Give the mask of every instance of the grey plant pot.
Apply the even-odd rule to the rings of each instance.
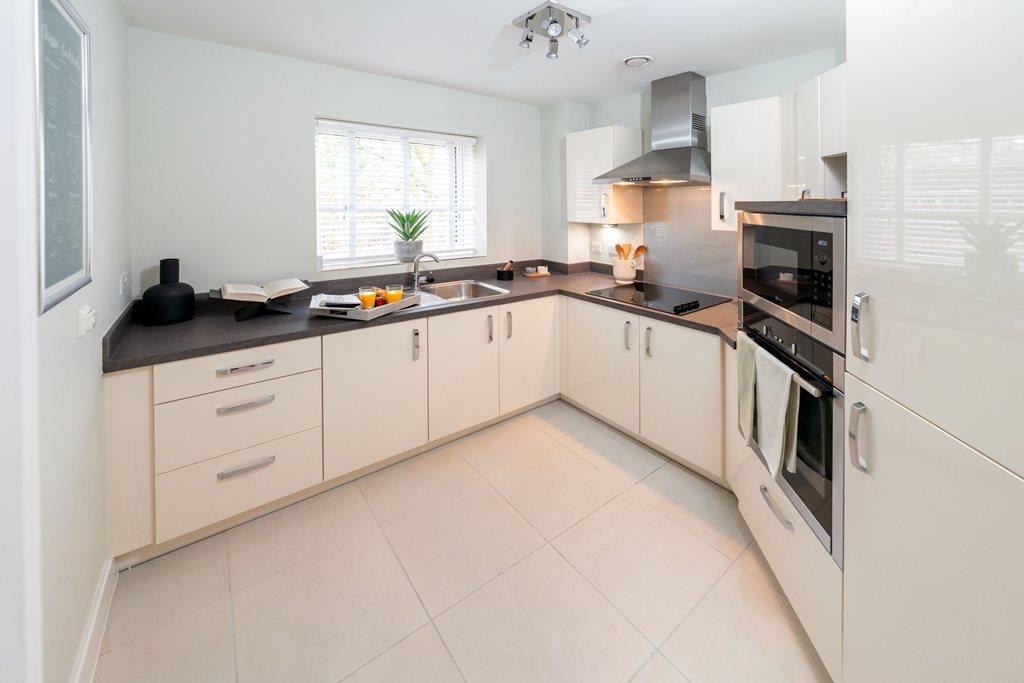
[[[394,240],[395,255],[399,262],[413,262],[418,255],[422,253],[423,247],[423,240],[418,240],[410,241]]]

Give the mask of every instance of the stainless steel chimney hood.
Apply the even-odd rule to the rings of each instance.
[[[706,115],[707,107],[704,77],[692,71],[652,81],[652,120],[651,143],[652,151],[609,171],[594,179],[594,184],[612,184],[621,183],[646,186],[658,186],[678,184],[709,186],[711,178],[711,162],[707,147]]]

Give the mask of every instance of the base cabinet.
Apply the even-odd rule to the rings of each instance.
[[[722,343],[716,336],[669,323],[642,317],[640,321],[640,436],[719,479],[723,478],[723,407],[722,384]]]
[[[427,408],[427,362],[428,345],[426,320],[417,320],[323,336],[324,469],[324,478],[328,480],[345,475],[422,445],[428,441]]]
[[[1019,681],[1024,667],[1024,648],[1020,648],[1020,635],[1024,630],[1024,581],[1020,580],[1024,559],[1024,536],[1020,528],[1024,513],[1024,481],[851,375],[846,375],[847,407],[864,406],[853,440],[848,442],[845,473],[844,680],[850,683],[881,681]],[[852,465],[853,459],[867,471]]]
[[[558,297],[548,296],[501,306],[499,310],[501,329],[499,346],[500,364],[499,399],[500,413],[504,415],[557,394],[558,336]]]
[[[499,417],[499,308],[495,306],[432,317],[428,319],[430,341],[429,364],[429,440],[435,440]]]

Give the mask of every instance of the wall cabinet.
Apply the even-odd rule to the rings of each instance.
[[[1018,680],[1024,667],[1024,650],[1018,645],[1024,626],[1024,586],[1019,572],[1024,563],[1024,536],[1019,527],[1024,515],[1024,481],[847,373],[847,406],[864,405],[855,440],[849,441],[845,469],[844,680],[850,683],[886,680],[985,681]],[[858,454],[864,460],[866,472],[850,464]]]
[[[821,157],[830,157],[847,153],[847,129],[846,64],[844,63],[819,76],[819,152]]]
[[[615,224],[638,223],[643,222],[643,191],[641,187],[611,185],[594,185],[593,179],[605,172],[637,157],[642,153],[642,134],[639,130],[618,126],[608,126],[572,133],[566,136],[566,155],[567,221],[581,223]]]
[[[783,199],[782,181],[782,97],[772,97],[711,108],[709,113],[710,135],[710,149],[713,167],[711,186],[711,227],[716,230],[737,230],[736,212],[734,206],[736,201],[763,201]]]
[[[435,440],[499,417],[499,307],[493,306],[431,317],[427,320],[430,339],[428,371],[429,375],[429,440]]]
[[[638,434],[640,429],[639,363],[640,359],[639,338],[640,319],[638,315],[574,299],[569,299],[567,333],[568,395],[577,402],[625,430]]]
[[[499,315],[501,331],[499,349],[500,362],[499,405],[501,414],[507,414],[557,394],[558,338],[558,297],[548,296],[500,306]]]
[[[669,323],[647,318],[640,318],[640,435],[654,444],[719,479],[723,479],[722,342],[715,336]]]
[[[811,197],[837,197],[847,189],[846,160],[847,141],[846,68],[843,64],[802,84],[794,91],[783,96],[782,115],[783,199],[799,199],[805,189]]]
[[[415,320],[323,336],[323,389],[324,425],[324,479],[331,479],[345,475],[422,445],[428,441],[427,407],[428,403],[428,345],[426,320]]]

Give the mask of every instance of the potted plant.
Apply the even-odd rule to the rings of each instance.
[[[422,251],[423,243],[420,238],[429,226],[427,220],[431,211],[420,211],[416,210],[402,211],[387,209],[390,219],[389,226],[393,229],[398,238],[394,241],[396,259],[401,262],[412,262]]]

